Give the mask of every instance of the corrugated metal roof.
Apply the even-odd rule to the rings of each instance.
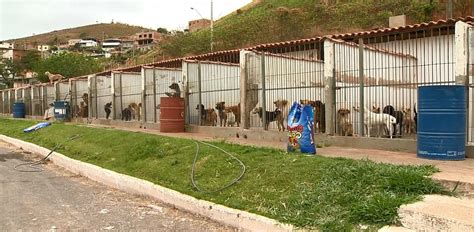
[[[326,38],[331,38],[344,40],[345,39],[365,37],[407,32],[411,31],[424,30],[438,27],[449,26],[453,26],[456,22],[461,21],[474,25],[474,16],[469,16],[465,17],[455,18],[444,20],[430,21],[430,22],[415,24],[400,27],[384,28],[359,32],[349,33],[335,34],[324,36],[302,39],[263,44],[240,49],[227,50],[185,57],[155,62],[128,67],[116,69],[112,71],[139,71],[142,66],[157,66],[168,63],[181,62],[184,60],[197,60],[215,57],[217,56],[233,54],[238,54],[242,50],[252,50],[259,51],[272,48],[275,49],[291,46],[308,44],[321,41]],[[101,75],[108,74],[113,70],[110,70],[105,72],[99,73]]]

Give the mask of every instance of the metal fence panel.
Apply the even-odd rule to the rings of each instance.
[[[336,107],[338,117],[336,121],[337,134],[341,134],[340,122],[343,117],[339,112],[340,109],[346,109],[350,112],[349,117],[355,134],[360,134],[360,122],[358,113],[352,108],[360,106],[360,65],[362,65],[364,106],[370,111],[387,113],[389,108],[393,107],[398,122],[394,133],[398,136],[403,136],[413,138],[416,131],[416,124],[414,120],[418,86],[427,85],[455,84],[454,71],[454,35],[439,35],[435,34],[426,35],[431,37],[424,37],[425,35],[419,35],[415,38],[410,38],[410,34],[402,35],[400,40],[392,41],[392,37],[383,38],[379,41],[364,41],[367,45],[363,46],[363,53],[359,53],[359,45],[335,40],[335,49]],[[372,131],[371,135],[376,134],[388,134],[381,127],[376,131]]]
[[[92,103],[91,107],[92,117],[97,118],[106,118],[106,113],[104,109],[106,104],[112,102],[111,85],[111,76],[95,76],[92,80],[91,86],[92,92],[91,104]]]
[[[141,93],[142,95],[141,73],[133,73],[123,72],[125,73],[121,73],[121,94],[122,98],[121,101],[121,105],[118,106],[120,106],[122,110],[128,107],[129,105],[134,104],[141,105],[142,98]],[[138,120],[138,115],[134,115],[136,116],[131,120]],[[121,118],[121,112],[119,113],[120,117],[118,118]],[[137,114],[139,113],[138,111]]]
[[[112,109],[114,113],[113,115],[114,119],[121,119],[121,113],[123,109],[122,104],[123,106],[122,95],[122,73],[117,72],[113,72],[112,74],[114,78],[113,77],[114,83],[113,82],[114,90],[114,105]]]
[[[23,102],[23,89],[19,88],[18,88],[14,90],[14,94],[15,94],[14,96],[15,102]]]
[[[88,83],[87,79],[79,79],[75,80],[72,80],[71,83],[71,114],[73,118],[87,117],[87,113],[88,109],[86,111],[87,105],[88,103],[84,101],[83,97],[85,93],[86,94],[88,95]]]
[[[46,101],[47,105],[54,104],[54,103],[56,96],[56,90],[54,85],[48,84],[45,86],[46,94]]]
[[[12,88],[9,92],[9,112],[10,114],[13,113],[13,107],[15,100],[15,90],[13,89]]]
[[[42,116],[44,111],[43,107],[44,103],[43,104],[42,86],[40,85],[34,85],[36,86],[32,86],[32,115],[35,116]]]
[[[198,125],[199,123],[199,106],[201,103],[206,112],[200,112],[204,115],[213,109],[217,115],[217,125],[222,127],[227,126],[236,126],[240,119],[239,115],[240,109],[239,105],[240,101],[240,68],[238,64],[203,61],[198,62],[194,61],[187,61],[187,74],[189,91],[188,114],[188,123]],[[201,124],[209,126],[215,124],[215,120],[209,115],[202,117]],[[223,102],[224,107],[219,111],[217,108],[217,104]],[[225,112],[233,109],[237,112]]]
[[[32,109],[31,92],[31,87],[27,87],[22,89],[23,101],[25,105],[25,115],[31,116],[32,114]]]
[[[172,92],[169,87],[172,83],[177,83],[181,87],[182,80],[182,69],[160,68],[144,68],[146,82],[145,83],[146,109],[145,108],[147,122],[152,122],[159,122],[160,118],[160,110],[159,112],[160,98],[163,97],[167,97],[166,93]],[[183,93],[183,89],[182,88],[179,90]],[[181,97],[185,96],[181,93]]]
[[[311,103],[314,107],[316,123],[316,132],[324,133],[325,129],[324,103],[325,101],[324,86],[324,64],[322,61],[265,53],[250,53],[248,59],[248,74],[249,82],[254,85],[258,92],[258,103],[250,104],[255,106],[251,114],[251,127],[264,127],[264,119],[269,126],[267,129],[274,129],[285,130],[287,126],[287,118],[289,109],[294,101],[298,102]]]
[[[61,100],[70,101],[70,85],[68,81],[64,81],[66,82],[61,82],[57,83],[57,91],[59,99],[57,100]]]

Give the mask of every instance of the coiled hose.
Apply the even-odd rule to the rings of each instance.
[[[195,139],[194,143],[196,144],[196,151],[194,159],[192,166],[191,176],[191,180],[193,187],[197,189],[199,192],[208,193],[212,193],[221,191],[230,187],[238,182],[243,176],[246,170],[246,167],[244,163],[236,157],[230,153],[219,147],[202,141],[196,141]],[[195,181],[195,168],[196,162],[198,158],[200,148],[199,143],[212,147],[221,151],[226,154],[230,157],[238,162],[241,167],[241,170],[238,176],[234,179],[222,187],[214,190],[208,190],[202,189],[198,187]]]
[[[40,165],[45,163],[48,158],[54,151],[60,147],[65,143],[76,139],[82,136],[80,135],[73,135],[61,143],[56,145],[49,153],[48,155],[41,159],[37,161],[22,163],[14,166],[14,170],[21,172],[41,172],[45,170],[40,166]],[[28,166],[26,167],[30,169],[29,170],[21,169],[18,168],[22,166]]]

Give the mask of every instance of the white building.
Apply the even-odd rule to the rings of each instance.
[[[49,45],[38,45],[37,48],[38,51],[43,52],[47,51],[51,48],[50,47]]]
[[[86,48],[96,47],[98,46],[98,42],[94,39],[91,38],[87,39],[82,39],[77,43],[81,46],[79,47]]]
[[[102,42],[102,49],[105,51],[110,51],[120,47],[121,45],[121,40],[119,39],[107,39]]]
[[[68,40],[68,46],[71,47],[75,46],[75,45],[81,41],[81,39],[72,39]]]
[[[14,49],[14,44],[12,43],[4,42],[0,42],[0,49]]]

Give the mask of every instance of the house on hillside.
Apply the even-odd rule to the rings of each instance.
[[[12,49],[14,48],[14,44],[12,43],[4,42],[0,42],[0,49]]]
[[[122,39],[121,43],[121,47],[122,51],[127,51],[125,50],[133,49],[137,44],[135,40],[133,39]]]
[[[71,47],[75,46],[75,45],[81,41],[81,39],[72,39],[68,40],[68,46]]]
[[[8,49],[0,48],[0,54],[2,59],[7,59],[15,61],[21,60],[20,59],[27,54],[27,50],[20,49],[16,49],[12,48],[13,49]]]
[[[164,35],[155,31],[150,31],[148,32],[144,32],[136,33],[134,37],[134,38],[139,49],[147,49],[151,48],[154,44],[156,44],[162,40]]]
[[[193,32],[197,31],[201,29],[210,27],[211,21],[211,20],[202,18],[204,19],[201,19],[189,21],[188,26],[189,32]]]
[[[77,45],[78,43],[81,48],[88,48],[97,47],[98,45],[98,43],[96,39],[92,38],[84,38],[86,39],[82,39],[77,43]]]
[[[45,52],[49,50],[50,48],[50,46],[48,45],[38,45],[37,48],[38,51],[41,52]]]
[[[102,43],[102,50],[108,52],[118,49],[119,49],[122,43],[123,42],[119,39],[105,39]]]

